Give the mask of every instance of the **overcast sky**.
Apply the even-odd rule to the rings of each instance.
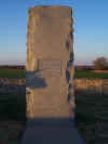
[[[62,0],[64,1],[58,0],[50,0],[41,0],[43,1],[35,0],[2,0],[0,3],[0,64],[24,64],[25,62],[26,46],[26,33],[28,8],[32,6],[44,4],[47,5],[52,5],[57,4],[62,5],[62,4],[70,6],[73,8],[74,28],[74,47],[75,59],[75,63],[80,64],[91,64],[93,59],[97,57],[102,56],[108,57],[108,0]]]

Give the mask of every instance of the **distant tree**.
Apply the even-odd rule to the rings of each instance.
[[[108,69],[108,59],[104,57],[99,57],[97,58],[93,61],[93,62],[95,69],[99,70],[103,70]]]

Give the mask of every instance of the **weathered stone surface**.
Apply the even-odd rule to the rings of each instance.
[[[27,87],[27,91],[26,89],[27,95],[27,112],[28,118],[55,118],[55,117],[59,118],[70,117],[69,105],[68,100],[68,92],[70,95],[69,94],[70,99],[74,101],[74,97],[73,99],[71,99],[73,95],[72,87],[73,73],[74,71],[72,63],[73,61],[73,49],[72,44],[73,46],[72,25],[72,12],[71,8],[67,7],[57,6],[51,6],[49,7],[35,7],[30,9],[29,12],[28,24],[27,43],[27,54],[26,67],[27,75],[26,73]],[[70,88],[71,94],[68,91]],[[71,104],[73,104],[72,101]]]

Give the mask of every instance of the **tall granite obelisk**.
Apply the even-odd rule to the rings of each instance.
[[[41,118],[68,118],[75,113],[70,112],[75,106],[74,100],[73,83],[73,76],[74,72],[73,61],[73,31],[72,26],[73,22],[72,17],[72,10],[70,7],[56,6],[40,6],[31,8],[30,7],[28,19],[27,42],[27,48],[26,71],[26,80],[27,84],[26,88],[27,110],[27,115],[28,119]]]

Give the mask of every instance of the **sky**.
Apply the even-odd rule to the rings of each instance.
[[[74,28],[74,46],[75,64],[82,65],[87,64],[85,65],[92,64],[92,61],[98,57],[103,56],[108,58],[108,0],[2,0],[0,3],[0,65],[20,65],[25,64],[26,50],[26,43],[27,23],[28,9],[33,6],[46,4],[44,5],[58,5],[56,4],[71,6],[73,10]]]

